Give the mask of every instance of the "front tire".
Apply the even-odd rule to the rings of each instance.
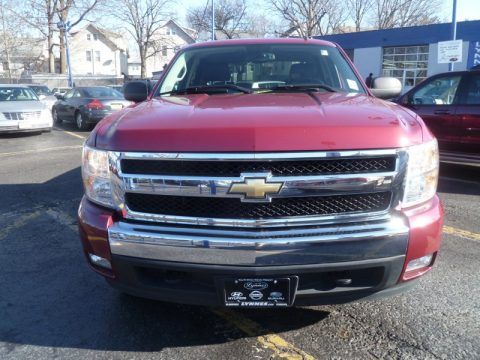
[[[54,124],[61,124],[62,122],[62,121],[58,116],[57,110],[54,107],[52,111],[52,116]]]
[[[83,131],[88,130],[89,127],[85,120],[83,118],[81,113],[79,112],[78,111],[75,115],[75,121],[78,129]]]

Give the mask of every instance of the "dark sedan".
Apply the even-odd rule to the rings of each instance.
[[[77,87],[70,90],[64,95],[57,95],[58,100],[54,105],[52,111],[52,115],[55,123],[59,123],[63,121],[70,122],[75,122],[79,130],[87,130],[92,127],[106,116],[125,107],[129,106],[131,102],[124,99],[123,94],[114,89],[107,87]]]

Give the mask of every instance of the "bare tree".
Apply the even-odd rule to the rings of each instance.
[[[438,14],[441,4],[441,0],[373,0],[373,18],[375,26],[378,29],[432,24],[440,21]]]
[[[219,32],[229,39],[238,37],[240,33],[252,30],[252,19],[248,16],[246,0],[220,0],[216,2],[215,15],[215,28],[216,32]],[[187,20],[190,26],[200,34],[203,33],[211,33],[211,15],[209,1],[207,0],[204,6],[199,6],[190,8],[187,15]]]
[[[78,25],[81,21],[85,20],[87,15],[92,13],[102,2],[102,0],[58,0],[56,11],[60,20],[64,22],[70,21],[70,28]],[[60,71],[62,74],[66,73],[66,52],[64,38],[64,29],[60,29]]]
[[[350,17],[353,21],[355,25],[355,31],[361,31],[362,27],[362,23],[366,16],[372,8],[373,0],[347,0],[346,2],[348,13]]]
[[[57,10],[58,0],[27,0],[21,10],[12,0],[3,6],[12,13],[14,18],[21,20],[24,25],[26,24],[31,29],[35,31],[47,40],[48,58],[48,71],[52,73],[55,72],[55,66],[54,47],[58,45],[54,41],[56,30]]]
[[[20,75],[20,72],[24,70],[31,70],[31,66],[36,66],[41,60],[43,49],[43,38],[35,38],[28,34],[25,28],[23,20],[17,16],[11,9],[14,4],[14,0],[0,0],[0,58],[3,63],[3,67],[9,80]]]
[[[328,33],[340,31],[346,19],[344,10],[340,2],[333,0],[270,0],[273,10],[279,13],[288,24],[290,31],[296,31],[302,38],[308,38],[317,35],[324,35]]]
[[[168,8],[170,4],[170,0],[117,0],[116,9],[113,13],[126,29],[136,43],[140,59],[141,67],[141,77],[146,77],[146,63],[147,59],[154,56],[161,51],[161,47],[156,40],[156,36],[170,15]]]

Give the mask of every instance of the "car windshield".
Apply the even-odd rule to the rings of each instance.
[[[34,91],[29,88],[25,87],[0,87],[0,101],[38,101],[38,98]]]
[[[29,86],[31,89],[35,91],[35,92],[38,96],[43,95],[45,96],[52,95],[52,93],[48,87],[46,86]]]
[[[316,91],[333,91],[362,93],[366,92],[352,69],[337,48],[325,45],[303,44],[253,44],[251,45],[213,46],[187,49],[179,55],[166,74],[162,83],[157,89],[155,96],[183,91],[195,88],[196,92],[207,92],[209,87],[216,92],[238,92],[295,91],[304,88],[312,89],[317,84]]]
[[[123,94],[116,90],[111,88],[105,87],[100,87],[96,88],[93,87],[89,88],[84,88],[83,91],[85,93],[86,97],[97,98],[122,98],[123,100]]]

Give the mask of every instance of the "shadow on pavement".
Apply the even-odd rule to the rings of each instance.
[[[0,263],[2,267],[0,274],[0,352],[13,352],[17,346],[29,345],[58,348],[70,348],[115,351],[158,351],[164,348],[226,343],[247,336],[228,322],[214,314],[210,308],[172,304],[130,297],[118,293],[88,268],[81,250],[80,240],[73,226],[78,199],[82,193],[79,169],[75,168],[42,184],[26,184],[0,185],[0,195],[2,199],[0,206]],[[317,323],[327,317],[329,313],[305,308],[295,308],[276,311],[246,311],[241,313],[255,321],[259,320],[266,332],[277,332],[293,330]],[[52,218],[46,210],[51,210],[67,215],[72,223],[61,223]],[[23,217],[32,213],[34,208],[38,209],[35,218]],[[15,213],[11,212],[14,201],[17,205]],[[24,199],[18,204],[19,197]]]
[[[480,167],[467,166],[450,164],[440,163],[440,177],[438,187],[438,191],[441,193],[459,194],[470,195],[480,195]]]

